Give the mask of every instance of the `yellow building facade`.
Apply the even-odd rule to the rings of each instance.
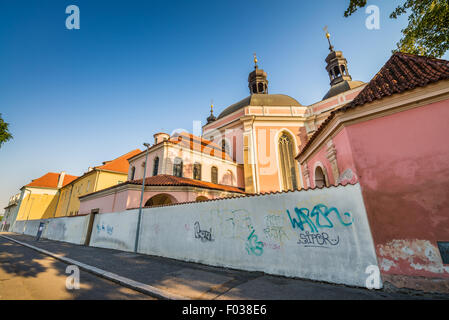
[[[97,191],[119,184],[127,180],[129,164],[127,159],[141,152],[140,150],[136,149],[111,161],[104,162],[103,165],[91,168],[84,174],[63,187],[59,190],[56,209],[55,213],[55,217],[72,216],[77,215],[79,211],[80,205],[79,197]]]
[[[59,190],[78,177],[75,176],[67,175],[63,172],[61,173],[48,173],[41,177],[22,187],[21,190],[18,206],[18,211],[16,220],[28,220],[45,219],[54,217],[56,211],[58,200]]]

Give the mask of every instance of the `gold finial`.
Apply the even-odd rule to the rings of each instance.
[[[330,38],[330,33],[328,31],[328,27],[326,26],[322,29],[325,31],[326,37],[328,40],[329,45],[329,49],[332,53],[333,49],[333,46],[331,45]]]
[[[211,100],[211,107],[210,105],[211,111],[210,111],[212,115],[213,113],[213,100]]]
[[[254,56],[254,60],[255,68],[259,67],[257,65],[258,60],[255,52],[253,55]]]

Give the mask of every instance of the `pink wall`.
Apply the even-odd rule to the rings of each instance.
[[[351,148],[346,129],[344,128],[332,139],[336,152],[337,164],[339,172],[339,177],[345,178],[341,181],[338,181],[338,177],[333,177],[332,167],[330,162],[327,158],[327,144],[324,144],[319,151],[312,156],[307,162],[309,173],[309,180],[311,184],[310,187],[315,187],[315,169],[318,164],[321,164],[328,178],[328,183],[332,185],[340,183],[353,183],[357,182],[357,176],[356,172]],[[302,171],[303,175],[303,180],[305,183],[306,179],[304,173],[304,167]]]
[[[401,274],[417,276],[449,277],[449,266],[442,264],[441,257],[437,247],[436,241],[449,241],[449,100],[436,103],[353,125],[347,128],[357,172],[362,189],[374,240],[382,272],[386,274]]]

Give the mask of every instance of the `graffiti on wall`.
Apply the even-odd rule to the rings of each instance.
[[[214,241],[213,237],[212,236],[212,228],[209,229],[209,231],[205,230],[201,230],[200,224],[197,220],[194,224],[194,235],[196,239],[200,239],[203,242],[210,242]]]
[[[330,238],[328,234],[326,232],[316,233],[310,233],[307,231],[304,233],[300,233],[299,239],[297,243],[304,246],[305,247],[310,247],[329,248],[338,245],[340,240],[338,236],[335,238]]]
[[[283,217],[279,215],[272,215],[274,214],[265,216],[265,224],[264,233],[267,239],[276,241],[280,243],[281,243],[285,240],[288,240],[289,238],[284,229],[284,224]]]
[[[223,237],[227,238],[247,240],[248,232],[253,224],[249,212],[243,209],[239,209],[237,210],[233,210],[229,212],[225,212],[219,216],[223,219],[220,223],[221,228]]]
[[[337,208],[333,207],[328,207],[323,204],[316,204],[311,211],[310,209],[303,207],[301,208],[295,207],[296,217],[292,217],[289,210],[286,211],[291,223],[293,229],[297,228],[300,230],[298,244],[304,247],[325,248],[331,248],[338,245],[340,242],[339,236],[333,236],[319,229],[325,228],[329,229],[333,229],[335,223],[347,227],[353,224],[354,220],[350,213],[346,212],[342,216]],[[310,230],[306,230],[307,227]]]
[[[350,226],[353,222],[353,218],[349,212],[346,212],[342,215],[345,216],[347,221],[344,221],[343,218],[337,208],[333,207],[328,208],[325,204],[319,204],[315,205],[311,211],[307,208],[299,208],[295,207],[295,211],[297,218],[291,216],[290,211],[286,210],[287,214],[289,218],[293,229],[297,227],[302,231],[305,231],[305,227],[308,227],[310,232],[314,233],[318,233],[318,228],[333,228],[334,226],[333,218],[337,217],[337,220],[341,225],[346,226]]]
[[[112,235],[113,233],[113,229],[115,229],[111,226],[107,225],[106,226],[102,223],[101,225],[99,224],[96,225],[97,233],[98,234],[102,232],[106,232],[108,235]]]
[[[258,241],[258,237],[255,233],[255,229],[251,226],[250,228],[252,231],[249,235],[246,242],[246,246],[245,248],[248,254],[250,255],[252,254],[256,256],[259,256],[263,254],[263,250],[264,244],[262,241]]]

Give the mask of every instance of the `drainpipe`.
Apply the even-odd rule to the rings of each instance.
[[[146,143],[142,144],[147,148],[146,153],[145,163],[143,176],[142,181],[142,186],[140,203],[138,215],[138,219],[136,233],[135,243],[134,252],[137,253],[139,236],[140,230],[141,219],[142,211],[142,207],[143,199],[145,184],[146,170],[148,163],[148,157],[150,146],[150,144]]]

